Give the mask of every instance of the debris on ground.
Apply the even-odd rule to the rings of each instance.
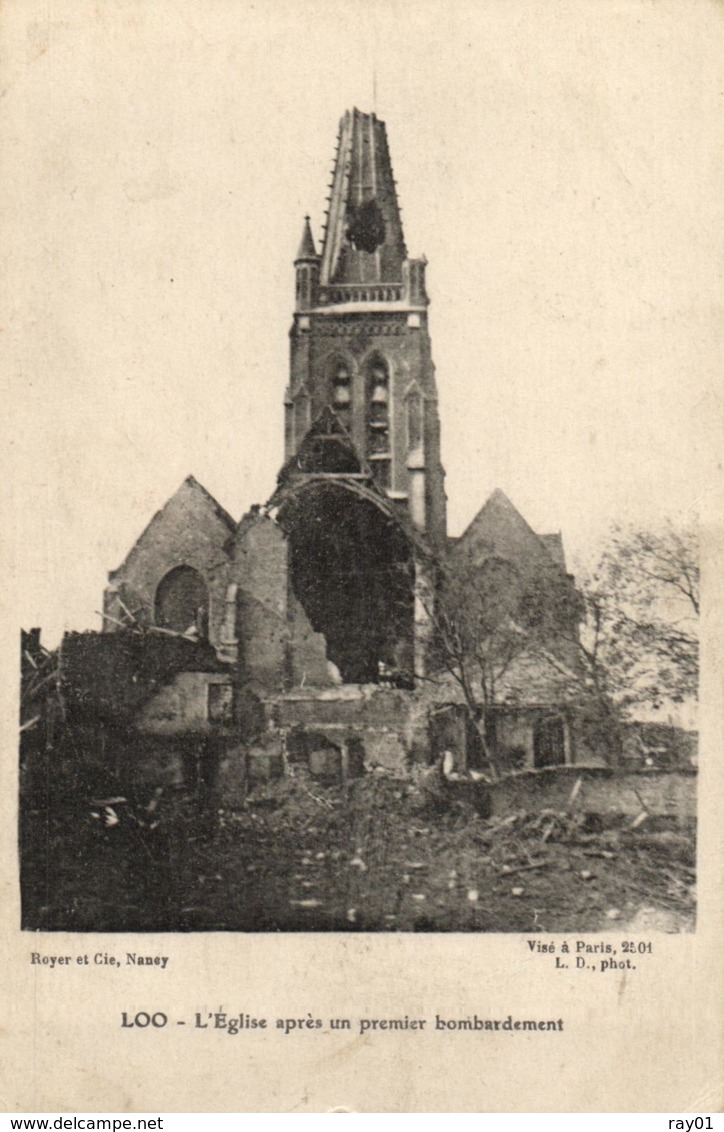
[[[297,767],[287,777],[257,785],[237,810],[218,805],[202,814],[195,799],[180,794],[164,796],[163,817],[149,842],[149,831],[128,825],[126,840],[83,833],[67,811],[24,813],[22,827],[25,865],[23,927],[44,930],[269,930],[551,932],[621,930],[639,923],[662,923],[661,930],[692,930],[695,904],[695,843],[690,829],[656,828],[653,819],[637,826],[596,822],[569,800],[567,810],[522,811],[488,820],[472,807],[453,804],[430,812],[430,793],[423,781],[382,772],[339,784],[322,784]]]

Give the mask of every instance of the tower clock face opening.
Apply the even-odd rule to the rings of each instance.
[[[385,222],[380,208],[375,198],[356,206],[348,203],[347,210],[348,226],[346,232],[347,238],[356,250],[372,253],[378,249],[385,241],[386,229]]]

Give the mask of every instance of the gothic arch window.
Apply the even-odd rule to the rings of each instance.
[[[391,453],[390,418],[390,378],[389,367],[383,356],[375,355],[367,362],[366,373],[367,425],[367,454],[375,479],[381,487],[388,488],[390,484]]]
[[[171,569],[162,579],[157,588],[155,598],[155,622],[157,626],[181,633],[194,633],[200,637],[205,637],[208,624],[208,591],[205,581],[198,571],[186,564]]]
[[[349,363],[342,359],[336,358],[331,362],[330,373],[330,388],[329,393],[331,407],[347,431],[351,432],[352,400],[352,372]]]

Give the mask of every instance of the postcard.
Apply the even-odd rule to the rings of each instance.
[[[8,0],[2,16],[3,292],[6,349],[3,841],[3,1095],[8,1112],[634,1111],[719,1112],[722,1102],[721,664],[722,454],[721,100],[724,27],[719,4],[512,0],[252,4],[66,0],[47,8]]]

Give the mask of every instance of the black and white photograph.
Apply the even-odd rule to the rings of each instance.
[[[692,951],[712,909],[711,854],[699,810],[716,790],[705,720],[707,591],[721,534],[721,173],[721,8],[628,0],[256,4],[65,0],[38,8],[15,1],[5,28],[4,150],[12,159],[2,236],[13,282],[7,290],[9,581],[3,597],[12,656],[10,806],[18,895],[9,915],[36,967],[76,936],[110,965],[173,964],[174,946],[224,947],[355,946],[405,947],[426,936],[444,968],[467,942],[544,955],[558,968],[634,980],[673,939]],[[147,994],[127,1009],[171,1012]]]
[[[676,455],[647,432],[657,394],[679,413],[692,394],[676,353],[664,362],[658,311],[634,258],[654,243],[646,228],[631,237],[610,214],[626,200],[634,218],[651,205],[617,160],[559,183],[518,118],[531,184],[524,186],[471,149],[459,153],[478,201],[461,229],[459,183],[445,174],[450,141],[443,123],[416,124],[429,174],[394,156],[393,140],[409,127],[407,110],[372,64],[368,96],[381,102],[313,123],[308,105],[287,108],[295,127],[278,149],[272,175],[291,187],[316,135],[328,126],[331,170],[319,161],[310,213],[238,181],[230,107],[193,202],[178,204],[184,185],[160,184],[160,166],[182,158],[183,139],[146,142],[137,129],[116,158],[136,171],[139,184],[106,170],[103,207],[125,209],[130,247],[123,256],[87,262],[99,324],[122,311],[142,254],[165,320],[219,320],[202,359],[190,356],[178,377],[167,364],[157,326],[107,326],[109,347],[125,356],[124,392],[107,418],[129,446],[104,457],[103,477],[124,484],[137,448],[151,443],[152,474],[133,476],[142,492],[158,499],[157,467],[185,460],[190,472],[119,557],[117,526],[132,527],[135,510],[122,497],[110,504],[92,554],[114,566],[82,625],[45,644],[42,626],[28,625],[22,635],[20,757],[23,928],[68,931],[598,931],[625,926],[684,932],[694,927],[699,571],[695,486],[684,478],[675,496],[651,478]],[[269,303],[239,332],[228,271],[218,271],[202,240],[206,214],[224,204],[214,235],[246,258],[245,287],[286,270],[287,311]],[[528,228],[485,236],[504,200],[512,212],[549,194],[563,226],[590,212],[585,244],[555,227],[537,249]],[[620,270],[631,280],[585,333],[585,372],[564,357],[575,313]],[[238,505],[239,483],[261,459],[250,424],[264,410],[277,425],[276,470],[265,443],[263,493]],[[99,505],[95,475],[72,485],[74,554],[88,556],[83,512]],[[522,331],[515,311],[489,309],[528,284],[549,340],[542,350],[535,320]],[[431,195],[436,228],[456,225],[457,239],[426,259]],[[646,339],[648,320],[660,338],[633,376],[628,355]],[[595,238],[613,244],[589,280],[579,280]],[[256,183],[265,154],[252,140],[242,151],[249,182]],[[119,377],[96,360],[91,377],[102,400]],[[70,166],[78,156],[73,114],[62,153]],[[276,365],[261,364],[257,339],[275,342]],[[76,381],[89,381],[84,340],[77,345]],[[414,218],[415,251],[408,251],[401,199]],[[433,335],[446,318],[445,351],[436,368]],[[578,490],[557,487],[561,466],[580,475]],[[278,124],[269,108],[256,129],[273,138]],[[627,493],[647,495],[645,513],[620,491],[623,473]],[[166,133],[163,106],[144,129]],[[150,206],[161,228],[138,230]],[[550,123],[539,148],[562,141]],[[188,278],[208,276],[205,300]],[[132,400],[140,394],[147,418],[138,422]],[[201,474],[210,463],[215,474],[213,494]],[[299,246],[284,246],[296,221]]]

